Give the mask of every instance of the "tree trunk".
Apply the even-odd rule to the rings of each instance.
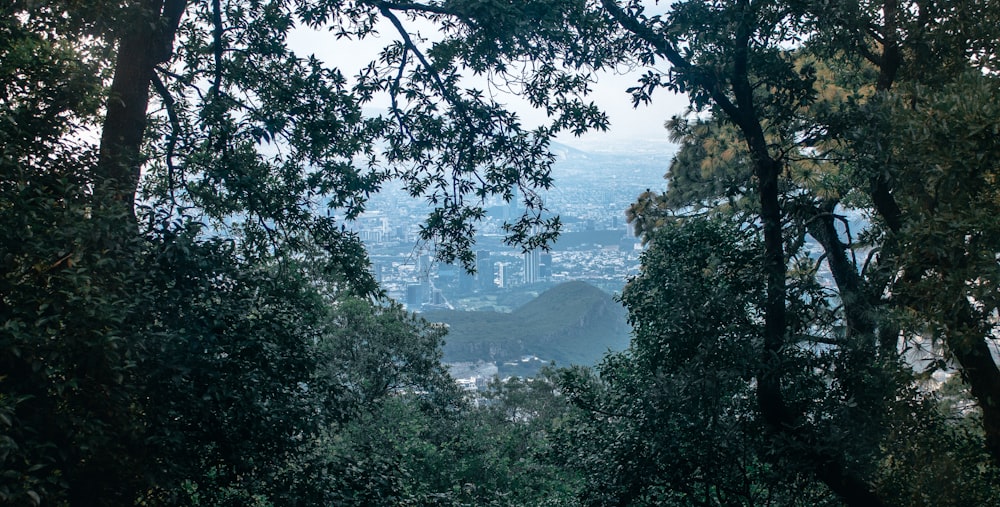
[[[145,132],[150,86],[153,79],[156,65],[168,61],[172,53],[173,39],[186,4],[185,0],[141,0],[132,6],[128,24],[119,40],[115,71],[107,102],[107,110],[102,132],[94,193],[95,203],[101,207],[123,207],[134,219],[134,203],[142,165],[141,148]]]
[[[848,337],[861,336],[874,338],[876,330],[873,301],[863,287],[863,281],[857,270],[856,264],[849,259],[846,252],[848,246],[841,241],[838,234],[834,214],[836,202],[831,200],[823,203],[819,208],[812,210],[811,215],[806,217],[808,232],[823,248],[841,300],[843,304]]]
[[[154,77],[155,66],[171,59],[174,37],[186,4],[185,0],[136,0],[125,7],[126,13],[118,43],[113,80],[107,97],[106,114],[101,135],[98,161],[93,174],[93,207],[113,217],[123,217],[122,224],[103,239],[114,248],[128,241],[135,232],[135,201],[142,163],[141,149],[145,133],[150,85]],[[121,462],[113,461],[118,455],[105,449],[92,449],[87,452],[91,457],[82,460],[66,478],[70,505],[81,507],[123,505],[133,503],[140,493],[113,472],[122,468]],[[134,414],[119,414],[131,422]],[[89,377],[100,372],[88,372]]]
[[[787,329],[787,269],[785,257],[779,182],[783,164],[771,156],[763,128],[757,116],[753,95],[753,88],[749,81],[745,53],[748,46],[736,47],[736,62],[731,79],[737,114],[730,117],[740,128],[752,159],[759,192],[760,217],[764,238],[764,253],[762,265],[767,285],[764,312],[764,339],[757,391],[758,404],[765,422],[779,440],[788,439],[796,445],[795,455],[825,484],[848,505],[854,507],[878,507],[884,505],[870,486],[846,468],[834,454],[816,451],[817,439],[797,426],[799,417],[789,408],[782,392],[783,360]],[[746,40],[738,34],[737,41]]]

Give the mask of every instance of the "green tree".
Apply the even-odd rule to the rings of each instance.
[[[415,393],[433,398],[439,394],[445,395],[443,402],[447,406],[453,381],[441,363],[443,338],[447,330],[404,311],[397,303],[383,307],[355,298],[347,298],[337,302],[330,311],[318,348],[322,356],[320,369],[317,373],[317,387],[334,395],[330,409],[340,411],[346,419],[356,411],[370,411],[388,396],[405,393]]]
[[[246,505],[265,500],[269,503],[313,504],[319,501],[301,496],[284,472],[298,462],[305,444],[334,418],[321,410],[324,394],[314,389],[314,376],[320,364],[317,343],[323,329],[326,305],[308,279],[289,265],[240,262],[232,242],[218,241],[198,242],[197,229],[178,232],[168,231],[147,250],[142,267],[147,276],[139,282],[145,308],[136,368],[142,372],[139,388],[142,403],[144,472],[150,482],[143,501],[173,504]]]
[[[754,391],[763,421],[773,443],[799,468],[810,471],[850,505],[880,505],[880,501],[855,463],[858,456],[838,445],[819,445],[824,433],[808,414],[832,399],[815,399],[812,407],[795,398],[796,352],[803,341],[797,334],[808,315],[794,315],[796,279],[789,276],[789,260],[800,254],[801,232],[788,228],[788,186],[784,176],[789,164],[788,151],[806,132],[797,120],[802,108],[816,100],[814,67],[798,65],[787,45],[799,43],[816,26],[807,3],[761,2],[677,2],[665,16],[647,16],[636,1],[623,5],[607,0],[601,5],[618,24],[642,61],[652,63],[662,59],[673,67],[668,75],[649,73],[634,91],[637,102],[650,99],[650,93],[660,86],[690,94],[693,109],[710,111],[715,118],[732,126],[744,145],[731,156],[744,165],[752,183],[735,187],[749,196],[751,223],[759,224],[763,245],[759,267],[766,290],[760,305],[761,341],[754,376],[756,383]],[[842,402],[837,411],[867,418],[876,417],[892,390],[870,375],[859,375],[852,379],[840,378]],[[857,363],[854,371],[868,371],[877,357],[858,353],[874,330],[872,323],[854,321],[854,306],[845,307],[850,333],[833,350],[841,355],[845,364]],[[852,404],[850,400],[864,392],[871,404]],[[842,259],[842,251],[828,250],[831,264]],[[694,139],[691,149],[702,144],[704,139]]]
[[[399,305],[379,306],[360,299],[346,298],[326,310],[315,350],[319,362],[307,387],[324,421],[300,449],[301,455],[293,464],[294,480],[315,491],[299,496],[296,501],[320,505],[339,504],[418,504],[438,503],[434,495],[440,492],[427,486],[434,468],[422,469],[415,465],[442,451],[428,435],[446,435],[465,406],[461,390],[440,363],[443,329],[403,310]],[[447,466],[447,461],[442,461],[436,465]]]
[[[991,351],[995,326],[997,274],[994,260],[999,247],[995,242],[994,221],[986,218],[996,212],[995,155],[997,146],[991,132],[998,128],[991,110],[995,101],[996,78],[973,70],[931,89],[915,84],[902,85],[899,93],[887,94],[864,115],[875,124],[886,128],[866,139],[855,133],[846,136],[856,164],[853,176],[870,179],[872,171],[879,171],[891,184],[891,190],[883,199],[890,204],[874,204],[879,234],[876,245],[881,245],[880,263],[886,267],[877,280],[890,291],[882,299],[897,317],[896,323],[905,338],[922,337],[931,339],[941,359],[953,360],[981,410],[986,445],[995,462],[1000,456],[1000,413],[995,401],[1000,389],[1000,374]],[[931,364],[931,369],[946,368],[941,361]],[[883,145],[876,154],[873,143]]]
[[[837,504],[833,495],[816,481],[813,470],[775,466],[774,454],[799,462],[802,453],[815,451],[788,441],[778,448],[767,438],[754,390],[763,342],[759,325],[765,291],[757,264],[762,245],[754,232],[719,219],[694,218],[665,224],[650,234],[640,273],[629,282],[622,295],[635,331],[631,346],[622,353],[609,355],[597,368],[598,376],[583,370],[565,372],[561,382],[571,400],[586,412],[568,431],[588,480],[585,503],[596,505],[808,505]],[[784,357],[792,388],[785,391],[790,403],[803,404],[830,396],[821,380],[809,372],[832,365],[803,353]],[[827,420],[825,429],[835,434],[844,421]],[[810,444],[845,447],[832,437]]]
[[[880,505],[886,501],[870,475],[883,455],[878,444],[892,425],[893,401],[914,381],[908,365],[899,365],[900,343],[906,349],[933,330],[945,358],[954,358],[982,412],[987,449],[995,448],[996,364],[988,352],[993,324],[990,288],[993,266],[983,262],[997,253],[978,237],[991,229],[968,213],[952,212],[972,200],[989,210],[990,166],[991,152],[988,122],[966,111],[975,130],[955,129],[955,133],[970,140],[964,157],[929,156],[932,166],[908,155],[948,154],[949,136],[938,129],[941,150],[918,145],[929,123],[951,118],[958,92],[991,87],[995,38],[994,2],[755,2],[749,1],[675,2],[657,9],[643,2],[604,0],[589,5],[605,15],[608,44],[626,50],[613,61],[670,66],[669,72],[649,71],[631,91],[637,104],[650,100],[659,87],[690,95],[692,116],[671,121],[671,128],[684,145],[668,176],[670,184],[666,195],[645,194],[629,213],[644,233],[667,225],[670,214],[722,213],[761,233],[763,249],[758,267],[767,293],[760,305],[761,340],[753,390],[770,443],[785,466],[812,473],[849,505]],[[801,397],[802,364],[796,358],[806,350],[805,357],[829,366],[806,376],[831,387],[829,393]],[[925,181],[964,187],[951,208],[937,205],[946,192],[927,192]],[[872,227],[859,237],[842,212],[846,206],[870,214]],[[832,284],[828,292],[802,292],[802,287],[815,286],[819,266],[829,270]],[[827,420],[857,423],[841,427],[857,439],[828,439]],[[811,240],[822,249],[821,262],[809,261],[803,248]],[[836,302],[830,311],[815,312],[817,297]],[[974,109],[989,100],[973,91]],[[950,238],[945,242],[925,236],[927,231]],[[922,167],[949,175],[931,177]],[[906,120],[906,108],[918,116]]]
[[[141,424],[137,419],[130,386],[134,384],[133,356],[124,323],[131,313],[132,299],[127,287],[133,266],[116,260],[135,251],[133,242],[106,243],[106,232],[119,217],[92,212],[87,189],[96,184],[90,171],[98,159],[96,149],[73,135],[95,122],[100,108],[101,70],[92,60],[104,50],[99,43],[70,44],[88,31],[81,21],[20,14],[26,6],[5,4],[0,10],[0,147],[0,323],[0,397],[4,406],[3,429],[4,452],[0,456],[0,501],[16,504],[38,504],[42,499],[86,504],[102,481],[116,481],[125,491],[137,484],[138,476],[131,472],[138,460],[128,453],[138,445]],[[128,495],[106,492],[109,503],[128,502]]]
[[[756,262],[761,248],[758,233],[723,214],[672,219],[649,233],[640,273],[629,282],[622,295],[636,333],[628,350],[608,356],[595,373],[582,369],[563,371],[559,387],[581,411],[558,432],[557,441],[567,454],[566,464],[584,475],[581,501],[594,505],[834,505],[843,503],[822,482],[823,476],[801,464],[820,448],[835,449],[888,505],[952,505],[991,504],[997,499],[994,477],[998,470],[990,465],[976,414],[968,412],[969,395],[955,378],[942,390],[931,390],[905,371],[896,372],[904,381],[890,383],[894,400],[879,405],[883,412],[860,415],[843,407],[849,394],[849,403],[872,406],[848,382],[857,381],[858,364],[849,364],[832,346],[838,343],[840,319],[825,289],[816,282],[811,261],[790,272],[790,308],[800,349],[784,354],[785,394],[789,404],[813,415],[811,440],[773,441],[754,398],[762,344],[759,323],[764,292]],[[868,372],[875,380],[884,379],[883,371]]]
[[[883,356],[892,356],[900,337],[909,345],[913,337],[933,335],[945,356],[954,357],[981,408],[988,449],[995,449],[995,396],[998,371],[989,353],[991,302],[973,289],[960,296],[955,288],[964,284],[989,286],[993,268],[982,263],[954,278],[940,275],[941,270],[952,271],[941,255],[934,261],[921,252],[972,234],[988,233],[989,225],[966,216],[934,217],[938,199],[928,200],[926,190],[906,182],[929,180],[929,173],[920,173],[924,158],[908,156],[935,144],[930,140],[971,139],[965,156],[945,147],[954,157],[946,162],[938,157],[934,168],[956,184],[945,199],[956,198],[941,209],[957,209],[976,201],[975,209],[989,208],[985,201],[956,190],[960,186],[990,195],[990,163],[970,165],[968,161],[988,159],[992,148],[952,122],[938,120],[967,109],[958,106],[958,95],[973,109],[989,103],[977,90],[988,88],[993,79],[988,75],[992,28],[982,23],[997,7],[989,2],[947,7],[930,2],[887,2],[868,5],[813,8],[807,13],[833,30],[821,30],[794,55],[801,69],[814,69],[816,98],[798,109],[786,127],[775,128],[772,117],[765,115],[773,132],[773,150],[784,154],[785,177],[781,179],[784,219],[796,226],[787,233],[794,245],[795,229],[804,230],[823,247],[844,311],[844,321],[849,336],[875,335]],[[838,208],[853,207],[872,216],[872,227],[863,244],[855,243],[849,228],[838,234]],[[680,192],[713,192],[702,182],[689,186],[682,171],[672,171],[671,181],[681,187],[667,191],[667,198]],[[946,255],[963,263],[990,256],[974,242]],[[929,137],[913,136],[932,125],[953,129],[953,133]],[[853,255],[858,247],[877,249],[863,266]],[[708,156],[697,156],[691,168],[718,167]],[[975,132],[992,128],[968,113],[963,120],[977,125]],[[922,304],[908,290],[916,284],[926,288]],[[731,174],[723,165],[706,180]],[[695,142],[713,141],[713,136],[687,137]],[[930,230],[941,235],[931,242],[923,233]],[[672,203],[673,208],[697,203],[690,200]],[[919,123],[906,117],[910,114],[923,114]],[[949,307],[950,317],[943,317],[940,307]],[[970,298],[984,303],[968,304]]]
[[[433,207],[421,235],[438,243],[441,258],[470,263],[474,224],[491,196],[511,199],[516,186],[530,211],[508,226],[509,240],[536,246],[552,236],[559,222],[542,218],[543,203],[533,190],[550,186],[548,139],[557,132],[604,128],[605,116],[579,97],[587,88],[587,72],[520,65],[525,53],[543,53],[526,42],[525,12],[543,13],[533,4],[487,14],[470,5],[451,13],[437,6],[383,2],[221,1],[150,0],[82,2],[9,2],[0,7],[0,115],[2,146],[0,189],[0,281],[2,446],[2,502],[90,505],[183,501],[214,503],[285,502],[296,484],[281,484],[295,446],[320,424],[312,397],[301,392],[316,372],[312,339],[320,340],[321,308],[349,290],[363,296],[377,293],[360,242],[341,223],[363,212],[366,198],[390,178],[401,179],[412,196],[426,198]],[[331,30],[331,39],[369,37],[381,18],[399,32],[375,62],[353,75],[287,49],[287,35],[296,25]],[[532,130],[459,76],[464,68],[523,83],[533,104],[547,109],[552,122]],[[421,18],[441,28],[442,41],[423,41],[404,26]],[[361,109],[380,93],[389,96],[392,105],[382,116],[364,116]],[[477,35],[486,30],[510,42],[496,47]]]
[[[337,488],[337,502],[355,504],[472,505],[505,506],[532,505],[575,505],[580,483],[575,472],[563,462],[561,443],[555,436],[565,424],[569,424],[574,410],[558,392],[553,374],[547,372],[533,379],[497,381],[476,400],[464,399],[444,411],[440,405],[424,403],[414,393],[386,398],[359,418],[343,427],[341,437],[331,442],[330,450],[341,486]]]
[[[578,97],[587,87],[586,72],[569,73],[548,67],[532,72],[529,66],[507,70],[510,63],[546,51],[524,45],[520,17],[538,7],[529,5],[509,12],[479,12],[474,5],[447,9],[434,5],[358,2],[330,5],[319,2],[225,2],[191,3],[173,0],[130,5],[112,36],[118,44],[117,59],[106,63],[116,69],[101,139],[100,176],[108,181],[108,194],[94,195],[103,203],[120,199],[131,205],[143,171],[162,207],[174,213],[193,208],[215,226],[234,225],[248,244],[264,249],[278,236],[311,235],[333,257],[350,265],[354,250],[338,255],[341,245],[357,242],[334,229],[322,210],[330,206],[353,218],[364,209],[365,198],[389,178],[399,178],[414,197],[425,197],[434,207],[421,233],[425,240],[437,240],[439,257],[469,263],[474,222],[483,216],[485,198],[496,195],[512,199],[511,189],[519,186],[529,212],[508,226],[508,240],[537,245],[549,238],[559,222],[541,218],[543,204],[533,190],[550,186],[548,140],[558,132],[605,128],[605,116]],[[339,37],[370,38],[378,20],[386,20],[396,31],[395,38],[371,65],[358,70],[350,85],[344,71],[292,53],[285,42],[290,28],[298,26],[329,30]],[[494,79],[523,81],[533,105],[546,108],[553,121],[531,131],[480,90],[467,88],[459,73],[465,67]],[[440,29],[443,40],[428,44],[407,32],[403,20],[426,19]],[[382,117],[365,117],[360,109],[380,94],[389,96],[392,105]],[[509,44],[487,45],[482,40],[484,14],[498,27],[489,33],[509,40]],[[150,101],[161,108],[146,129]],[[364,278],[363,270],[341,268],[343,273]],[[536,225],[548,225],[542,234],[529,234]]]

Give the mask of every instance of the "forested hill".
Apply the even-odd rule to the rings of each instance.
[[[594,364],[609,350],[622,350],[628,345],[629,329],[624,308],[608,294],[586,282],[568,282],[552,288],[530,302],[510,313],[488,312],[441,311],[426,312],[423,316],[430,321],[446,323],[450,331],[445,338],[444,357],[445,362],[474,361],[503,361],[516,360],[526,355],[535,355],[545,360],[552,360],[561,365],[576,364]]]

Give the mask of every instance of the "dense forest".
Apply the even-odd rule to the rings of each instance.
[[[58,506],[183,505],[754,505],[1000,505],[1000,370],[996,361],[1000,300],[1000,2],[993,0],[512,0],[11,0],[0,9],[0,504]],[[671,92],[688,95],[690,108],[665,123],[680,151],[664,163],[667,187],[639,195],[626,214],[645,244],[641,270],[619,295],[634,331],[628,349],[607,355],[596,367],[545,368],[536,378],[498,381],[477,398],[461,391],[440,362],[447,329],[408,313],[384,296],[371,274],[363,245],[347,226],[386,182],[398,182],[430,207],[420,235],[441,260],[473,269],[475,230],[492,199],[519,199],[525,212],[504,227],[510,245],[543,249],[559,232],[560,220],[547,213],[539,192],[552,186],[550,140],[609,127],[599,101],[587,94],[600,71],[640,70],[630,93],[638,108]],[[331,46],[382,35],[385,47],[369,65],[346,69],[290,50],[289,35],[299,29],[322,30]],[[546,123],[532,127],[476,82],[505,90],[545,113]]]

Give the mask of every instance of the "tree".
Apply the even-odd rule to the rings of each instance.
[[[808,264],[792,272],[790,315],[796,316],[794,332],[803,346],[784,355],[788,404],[809,412],[815,431],[807,447],[800,441],[775,442],[767,432],[754,393],[763,342],[758,325],[764,293],[756,261],[761,247],[758,233],[723,213],[675,219],[650,231],[640,273],[631,280],[621,295],[636,333],[628,350],[607,356],[594,373],[582,368],[561,372],[560,389],[582,411],[558,433],[569,464],[586,478],[581,497],[584,503],[594,505],[841,505],[842,501],[821,482],[822,475],[801,466],[802,456],[820,449],[836,449],[889,505],[926,504],[962,505],[994,503],[997,492],[992,478],[998,469],[989,466],[977,418],[954,405],[968,402],[968,395],[954,390],[962,383],[954,379],[940,391],[928,391],[903,372],[898,372],[907,382],[893,383],[893,401],[882,406],[884,412],[860,421],[842,405],[848,382],[858,375],[832,347],[838,335],[827,335],[826,351],[817,350],[817,332],[841,322]],[[853,399],[857,405],[871,404],[863,398]]]
[[[763,341],[759,325],[765,294],[757,262],[762,248],[756,233],[722,217],[685,219],[663,224],[650,234],[640,273],[630,281],[621,295],[636,333],[628,350],[608,356],[597,369],[598,377],[583,371],[569,372],[561,380],[571,400],[591,416],[577,422],[575,446],[582,455],[597,454],[580,460],[588,474],[587,503],[597,505],[836,505],[836,498],[814,478],[814,470],[779,465],[784,459],[799,464],[803,454],[816,451],[792,440],[776,446],[763,430],[766,424],[754,399]],[[812,371],[832,369],[831,358],[814,358],[803,352],[785,355],[789,389],[784,392],[790,404],[801,406],[825,398],[834,402],[836,397]],[[827,436],[809,443],[815,446],[846,447],[835,435],[843,434],[844,421],[831,418],[824,422]],[[811,308],[799,308],[819,314],[827,311],[823,298],[814,298]],[[816,294],[816,285],[793,288],[799,297]],[[799,326],[812,324],[803,318]]]
[[[342,224],[363,211],[366,197],[389,178],[401,178],[412,195],[426,198],[433,207],[421,235],[438,243],[441,258],[470,263],[474,224],[490,197],[512,198],[515,185],[531,210],[508,227],[509,240],[536,247],[557,231],[559,222],[542,218],[543,203],[533,189],[550,186],[548,139],[557,132],[604,128],[605,116],[580,98],[588,83],[585,67],[570,73],[548,66],[533,70],[516,59],[533,50],[525,38],[525,6],[498,13],[477,12],[474,4],[451,13],[435,6],[384,2],[273,2],[154,0],[81,2],[12,2],[0,8],[2,178],[0,182],[2,365],[3,482],[0,487],[3,501],[83,505],[169,502],[217,487],[219,503],[282,498],[292,486],[279,484],[296,441],[318,424],[300,384],[315,374],[310,339],[317,337],[318,308],[349,291],[362,296],[377,294],[360,242]],[[379,18],[396,28],[399,37],[349,83],[344,72],[293,54],[284,41],[295,25],[330,29],[333,38],[370,36]],[[523,81],[533,103],[548,110],[552,123],[532,130],[459,77],[462,68]],[[442,27],[443,40],[428,43],[407,31],[403,22],[420,18]],[[477,37],[486,15],[509,44],[494,46]],[[392,105],[383,116],[365,116],[361,109],[378,94],[389,95]]]
[[[335,416],[322,411],[327,393],[313,383],[317,370],[323,365],[317,344],[324,325],[326,303],[307,278],[287,265],[240,262],[231,241],[196,241],[197,230],[167,231],[141,258],[146,276],[141,283],[145,319],[136,349],[143,434],[143,471],[148,483],[137,495],[144,501],[169,504],[244,505],[263,499],[273,503],[317,504],[320,500],[299,494],[286,470],[299,464],[310,442]]]
[[[102,51],[101,43],[83,43],[75,47],[55,36],[57,31],[77,40],[88,28],[78,20],[24,15],[24,5],[5,5],[0,16],[0,85],[4,89],[0,101],[0,143],[3,147],[0,162],[0,319],[4,323],[0,338],[0,397],[4,406],[1,501],[20,504],[40,503],[43,498],[84,504],[92,493],[91,486],[101,480],[117,481],[125,490],[135,485],[137,477],[130,472],[138,457],[128,453],[137,443],[141,425],[135,418],[129,386],[134,382],[133,358],[124,324],[133,306],[126,286],[134,266],[114,259],[133,250],[133,242],[106,243],[101,239],[116,217],[93,213],[87,191],[95,183],[90,172],[98,157],[95,149],[73,135],[93,123],[100,106],[101,69],[91,59]],[[107,502],[128,502],[115,492],[108,492]]]
[[[650,100],[658,87],[690,95],[693,118],[673,120],[671,127],[684,144],[668,175],[672,186],[663,197],[647,193],[630,213],[644,232],[665,226],[670,215],[711,210],[734,214],[762,235],[763,251],[759,268],[768,291],[761,305],[762,338],[754,394],[773,445],[801,469],[809,470],[849,505],[878,505],[884,502],[865,469],[855,466],[857,447],[819,444],[824,439],[822,418],[867,421],[852,431],[879,440],[869,431],[890,426],[884,418],[901,386],[913,381],[898,365],[900,339],[905,347],[929,328],[938,330],[946,356],[955,358],[982,410],[988,449],[993,447],[996,366],[989,353],[993,308],[979,288],[989,286],[993,268],[976,260],[995,257],[995,248],[979,249],[979,225],[949,238],[964,244],[947,253],[916,231],[954,232],[935,224],[977,223],[971,216],[934,215],[911,204],[917,199],[926,209],[940,210],[926,191],[908,187],[904,174],[924,165],[901,153],[924,153],[909,135],[918,122],[893,121],[888,110],[919,109],[938,100],[927,98],[978,82],[992,83],[995,29],[982,22],[997,8],[991,1],[944,5],[937,2],[675,2],[657,14],[644,2],[604,0],[590,7],[607,15],[610,44],[626,49],[625,61],[670,65],[669,72],[649,71],[631,91],[637,104]],[[806,311],[810,299],[799,300],[795,288],[818,271],[807,265],[802,248],[806,240],[816,241],[833,282],[834,320]],[[795,400],[793,395],[799,374],[794,357],[803,346],[819,359],[836,356],[835,367],[820,375],[838,392],[835,396]],[[841,211],[845,205],[871,212],[875,226],[861,238],[876,251],[866,260],[857,258],[860,245]],[[991,171],[986,163],[966,172],[964,161],[933,159],[951,176],[933,180],[948,184],[963,173],[970,188],[982,188]],[[924,306],[914,315],[916,300],[903,295],[921,279],[923,302],[938,299],[945,312]],[[968,156],[987,158],[991,148],[976,141]],[[989,199],[985,190],[954,203]],[[919,263],[905,252],[926,252],[929,246],[936,258],[921,253]],[[937,111],[918,121],[949,117],[949,113]],[[870,447],[869,463],[878,460],[877,450]],[[968,265],[980,266],[975,274],[963,268]]]
[[[651,72],[635,92],[636,100],[648,100],[650,92],[660,86],[690,93],[694,109],[710,109],[716,117],[734,126],[745,144],[745,163],[754,178],[748,189],[756,197],[753,210],[762,232],[764,246],[760,268],[767,288],[762,307],[763,330],[755,393],[764,422],[776,441],[793,441],[798,449],[796,461],[812,471],[849,504],[878,505],[880,501],[839,451],[815,445],[816,429],[803,424],[807,413],[795,407],[788,398],[789,364],[786,358],[794,348],[793,329],[797,327],[785,303],[791,299],[786,256],[797,252],[788,250],[790,237],[786,239],[782,176],[788,163],[784,148],[801,133],[794,120],[801,107],[814,101],[814,70],[808,66],[797,69],[794,60],[779,46],[792,42],[813,26],[804,5],[779,3],[723,2],[711,4],[684,2],[673,4],[669,15],[646,17],[641,6],[632,2],[623,7],[611,0],[602,2],[603,7],[624,30],[643,60],[651,63],[662,57],[673,66],[666,80]],[[870,326],[859,326],[852,319],[847,327],[864,335],[875,332]],[[843,353],[852,354],[853,343],[844,342]],[[840,260],[842,252],[832,251],[827,254]]]
[[[540,201],[532,189],[550,186],[547,139],[563,130],[579,131],[605,127],[604,115],[575,96],[586,90],[587,78],[555,70],[508,69],[508,60],[525,56],[519,25],[492,32],[511,41],[491,48],[480,41],[476,31],[483,29],[474,8],[448,10],[432,5],[359,2],[341,6],[296,2],[191,4],[175,1],[132,5],[130,21],[113,34],[120,45],[110,94],[117,98],[107,112],[101,143],[101,174],[110,181],[110,199],[131,202],[139,177],[139,156],[151,85],[164,112],[148,139],[155,140],[146,172],[157,176],[158,193],[174,211],[194,206],[210,219],[238,218],[249,241],[299,229],[320,236],[319,244],[351,242],[350,238],[337,236],[315,212],[330,204],[350,218],[363,211],[365,197],[390,177],[402,179],[414,197],[426,197],[434,207],[421,236],[438,240],[441,259],[471,261],[469,250],[474,221],[483,216],[483,200],[495,194],[510,200],[512,187],[520,187],[530,212],[509,227],[509,239],[536,246],[552,235],[548,232],[529,239],[531,228],[542,223]],[[338,37],[363,38],[370,36],[378,19],[384,19],[396,29],[399,40],[388,46],[377,61],[359,71],[352,86],[341,71],[312,58],[298,58],[285,45],[286,32],[295,24],[332,30]],[[465,88],[458,70],[464,66],[499,80],[519,71],[534,105],[547,108],[553,123],[530,131],[479,90]],[[428,19],[440,26],[444,40],[426,46],[404,29],[403,17]],[[389,95],[392,105],[384,117],[364,117],[360,109],[377,94]],[[493,22],[518,19],[523,12],[490,13]],[[269,145],[282,149],[278,155],[265,155],[259,148]],[[381,139],[387,144],[381,154],[375,143]]]
[[[443,338],[447,332],[443,327],[429,323],[416,315],[407,313],[397,304],[381,307],[359,299],[349,298],[337,302],[328,317],[318,349],[322,355],[321,368],[317,373],[317,388],[332,394],[330,409],[342,414],[338,418],[348,419],[357,412],[369,412],[388,397],[404,393],[432,399],[439,395],[445,396],[441,406],[446,406],[455,394],[451,392],[453,381],[441,363]]]
[[[971,71],[932,91],[915,87],[896,95],[889,95],[870,113],[875,120],[893,126],[871,140],[851,137],[857,150],[859,174],[872,172],[872,142],[886,141],[877,165],[892,183],[891,199],[896,213],[879,211],[879,225],[883,227],[881,263],[897,274],[885,283],[891,293],[883,299],[899,318],[898,325],[908,339],[917,336],[931,338],[941,352],[941,359],[954,360],[982,412],[986,444],[995,462],[1000,456],[998,414],[995,398],[1000,391],[1000,373],[991,354],[995,324],[996,265],[986,259],[995,257],[993,221],[984,218],[995,210],[995,168],[989,160],[996,149],[992,137],[983,135],[997,126],[988,115],[996,79]],[[941,361],[931,367],[942,368]],[[958,144],[947,140],[960,139]]]
[[[475,505],[506,506],[529,505],[576,505],[579,482],[574,471],[563,462],[556,433],[569,421],[574,410],[558,392],[551,372],[545,372],[534,379],[497,381],[472,403],[468,399],[446,410],[421,402],[417,392],[386,398],[358,419],[346,425],[337,440],[332,440],[330,446],[337,479],[344,485],[337,488],[336,503],[362,504]]]
[[[984,431],[991,436],[994,417],[993,401],[997,376],[988,353],[989,320],[965,304],[962,296],[947,296],[936,275],[917,274],[942,269],[943,265],[932,268],[925,261],[915,262],[907,251],[917,252],[930,243],[910,240],[908,231],[935,229],[932,219],[909,204],[920,191],[901,183],[910,179],[904,174],[921,165],[912,158],[898,165],[896,153],[913,153],[922,142],[908,136],[913,124],[898,117],[889,118],[887,110],[925,109],[928,119],[947,112],[955,102],[939,109],[934,102],[954,93],[954,87],[973,91],[991,80],[980,70],[990,68],[990,28],[978,22],[997,6],[987,3],[966,5],[960,10],[927,2],[887,3],[867,6],[818,9],[811,15],[838,28],[820,32],[800,54],[813,54],[825,60],[807,62],[810,67],[819,71],[816,91],[821,95],[797,113],[791,132],[801,132],[800,140],[788,135],[774,139],[782,152],[795,154],[785,162],[793,190],[785,190],[787,202],[784,215],[797,222],[823,247],[844,308],[848,332],[858,337],[876,332],[884,355],[893,354],[901,324],[904,338],[925,334],[936,312],[924,310],[917,321],[891,322],[884,316],[913,306],[913,301],[902,294],[918,278],[924,286],[935,285],[943,304],[954,305],[950,332],[939,333],[947,354],[954,354],[984,413]],[[843,205],[870,210],[876,222],[874,244],[880,248],[866,274],[858,275],[861,266],[844,254],[852,247],[850,235],[845,243],[835,230],[836,209]],[[991,268],[980,264],[977,274],[966,272],[966,284],[980,278],[990,279]],[[794,181],[798,174],[812,174],[822,185]],[[980,143],[973,158],[985,156],[991,148]],[[988,174],[990,169],[982,165],[971,172],[980,175]],[[872,317],[880,311],[884,317],[880,323]],[[979,184],[965,180],[974,189]]]
[[[920,400],[913,373],[899,364],[899,350],[930,334],[940,346],[938,365],[954,359],[981,411],[984,446],[1000,461],[1000,374],[990,352],[997,311],[993,209],[996,205],[994,152],[995,2],[884,2],[680,1],[653,15],[642,2],[537,0],[512,4],[451,2],[159,1],[72,3],[55,0],[3,6],[0,49],[2,138],[0,315],[4,323],[0,401],[5,500],[91,505],[162,499],[195,483],[220,487],[219,503],[279,498],[291,490],[281,477],[300,463],[287,460],[300,434],[275,428],[313,428],[321,422],[301,384],[315,379],[310,338],[321,338],[321,308],[348,290],[363,296],[376,293],[359,241],[341,225],[364,210],[366,196],[394,177],[433,206],[421,236],[438,242],[439,257],[470,264],[474,225],[491,195],[510,200],[517,185],[530,211],[507,227],[508,240],[533,247],[552,237],[559,221],[543,219],[537,189],[551,185],[547,142],[555,133],[605,127],[605,116],[583,99],[592,69],[623,64],[670,64],[669,73],[649,72],[631,92],[639,104],[661,87],[691,95],[693,119],[672,122],[684,145],[667,196],[647,195],[631,212],[651,238],[671,222],[663,216],[694,205],[741,223],[738,233],[759,233],[762,247],[756,272],[764,287],[745,332],[760,331],[747,368],[764,433],[764,463],[817,479],[847,504],[880,505],[893,494],[874,470],[894,454],[880,445],[894,432],[917,423],[897,402]],[[329,28],[336,37],[367,37],[381,18],[399,35],[376,60],[353,76],[288,50],[286,35],[294,25]],[[464,70],[518,86],[531,103],[549,113],[550,124],[530,130],[460,75]],[[178,470],[164,470],[129,449],[135,442],[173,437],[205,443],[206,458],[183,456]],[[245,445],[258,461],[242,470],[231,462],[242,440],[177,425],[195,419],[274,437]],[[173,411],[214,383],[255,386],[244,395],[192,402],[179,420]],[[871,226],[858,242],[841,211],[849,206],[872,214]],[[659,328],[649,342],[716,339],[694,325],[691,336]],[[407,31],[405,23],[419,20],[440,28],[440,40],[426,41]],[[381,93],[392,103],[382,117],[361,113]],[[829,269],[833,287],[824,291],[817,282],[818,266]],[[822,263],[805,255],[807,238],[822,249]],[[207,364],[204,378],[184,377],[184,367]],[[388,385],[374,375],[344,387]],[[632,395],[645,383],[611,383]],[[276,419],[244,419],[239,413],[266,415],[278,407]],[[630,379],[645,379],[648,372],[616,368]],[[385,390],[364,388],[359,399],[376,399]],[[160,474],[166,496],[147,480]],[[948,146],[955,132],[964,140],[959,150]],[[638,442],[644,433],[629,429],[627,442]],[[858,261],[862,245],[875,252]],[[614,490],[631,499],[632,487]]]

